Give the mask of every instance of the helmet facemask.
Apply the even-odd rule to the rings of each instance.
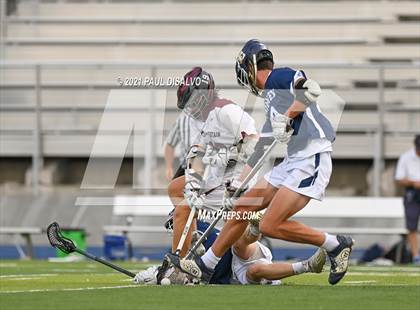
[[[237,80],[239,85],[248,89],[252,93],[257,96],[261,96],[262,90],[259,89],[256,84],[257,68],[256,55],[254,54],[252,55],[252,59],[245,60],[246,64],[246,71],[241,64],[242,64],[244,60],[242,50],[237,58],[236,64]]]
[[[206,109],[212,99],[212,91],[200,89],[194,89],[187,102],[183,110],[186,114],[197,120],[205,120],[205,117],[204,117]]]

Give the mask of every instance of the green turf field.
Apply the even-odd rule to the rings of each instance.
[[[327,271],[320,275],[309,274],[284,280],[284,285],[274,286],[134,286],[130,279],[96,263],[90,262],[64,263],[53,263],[42,261],[0,261],[0,309],[81,309],[242,309],[306,309],[370,309],[391,310],[420,309],[420,268],[410,267],[351,267],[348,274],[339,285],[332,287],[327,284]],[[147,265],[139,263],[124,263],[123,265],[131,270],[135,271]]]

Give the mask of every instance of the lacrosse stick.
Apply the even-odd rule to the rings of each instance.
[[[178,256],[179,256],[184,244],[190,230],[190,228],[194,219],[196,211],[196,206],[192,205],[189,215],[180,239],[177,246],[176,250],[174,254]],[[159,270],[157,274],[157,283],[160,284],[167,270],[171,267],[168,261],[164,259],[161,266],[160,265]],[[210,165],[207,165],[203,174],[203,180],[201,185],[200,194],[202,193],[202,189],[204,185],[204,183],[208,176],[210,169]]]
[[[47,236],[51,246],[60,250],[67,254],[71,253],[76,252],[90,259],[98,262],[107,266],[132,278],[136,276],[135,274],[98,257],[88,253],[82,250],[78,249],[72,240],[63,236],[61,232],[60,228],[57,222],[53,222],[48,226],[47,231]]]
[[[186,223],[184,227],[184,229],[178,244],[175,254],[179,256],[188,234],[194,218],[195,216],[196,210],[196,206],[192,206]],[[207,178],[210,170],[210,165],[207,165],[203,174],[202,182],[200,192],[201,195],[203,191],[202,189]]]
[[[246,187],[248,184],[260,169],[263,165],[265,160],[271,152],[273,148],[277,145],[277,140],[274,140],[246,177],[241,184],[236,190],[232,196],[232,198],[238,197]],[[225,206],[222,206],[220,210],[215,214],[217,214],[216,218],[212,221],[208,227],[194,245],[189,251],[185,258],[185,259],[189,259],[197,249],[206,239],[218,222],[222,217],[224,212],[228,210]]]

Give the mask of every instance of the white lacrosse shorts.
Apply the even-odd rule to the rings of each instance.
[[[258,264],[272,264],[272,254],[270,250],[265,246],[261,243],[257,241],[257,246],[256,250],[250,258],[246,260],[239,258],[235,253],[232,247],[232,277],[234,282],[238,282],[241,284],[250,284],[247,278],[246,274],[251,265]],[[279,284],[280,281],[276,281],[275,284]]]
[[[331,152],[321,152],[306,158],[290,158],[286,157],[280,164],[276,166],[264,176],[265,180],[275,187],[279,188],[281,186],[286,187],[293,191],[317,200],[322,200],[325,195],[325,190],[329,182],[332,170]]]

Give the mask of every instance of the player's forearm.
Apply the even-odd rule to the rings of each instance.
[[[419,186],[419,182],[413,180],[407,179],[400,179],[402,180],[397,180],[397,182],[400,186],[405,187],[411,187],[418,188]]]
[[[171,168],[173,167],[174,157],[174,149],[171,145],[167,144],[166,143],[164,150],[164,157],[166,168]]]
[[[285,115],[292,119],[298,116],[300,113],[305,112],[305,111],[307,107],[306,105],[299,101],[295,100],[285,113]]]

